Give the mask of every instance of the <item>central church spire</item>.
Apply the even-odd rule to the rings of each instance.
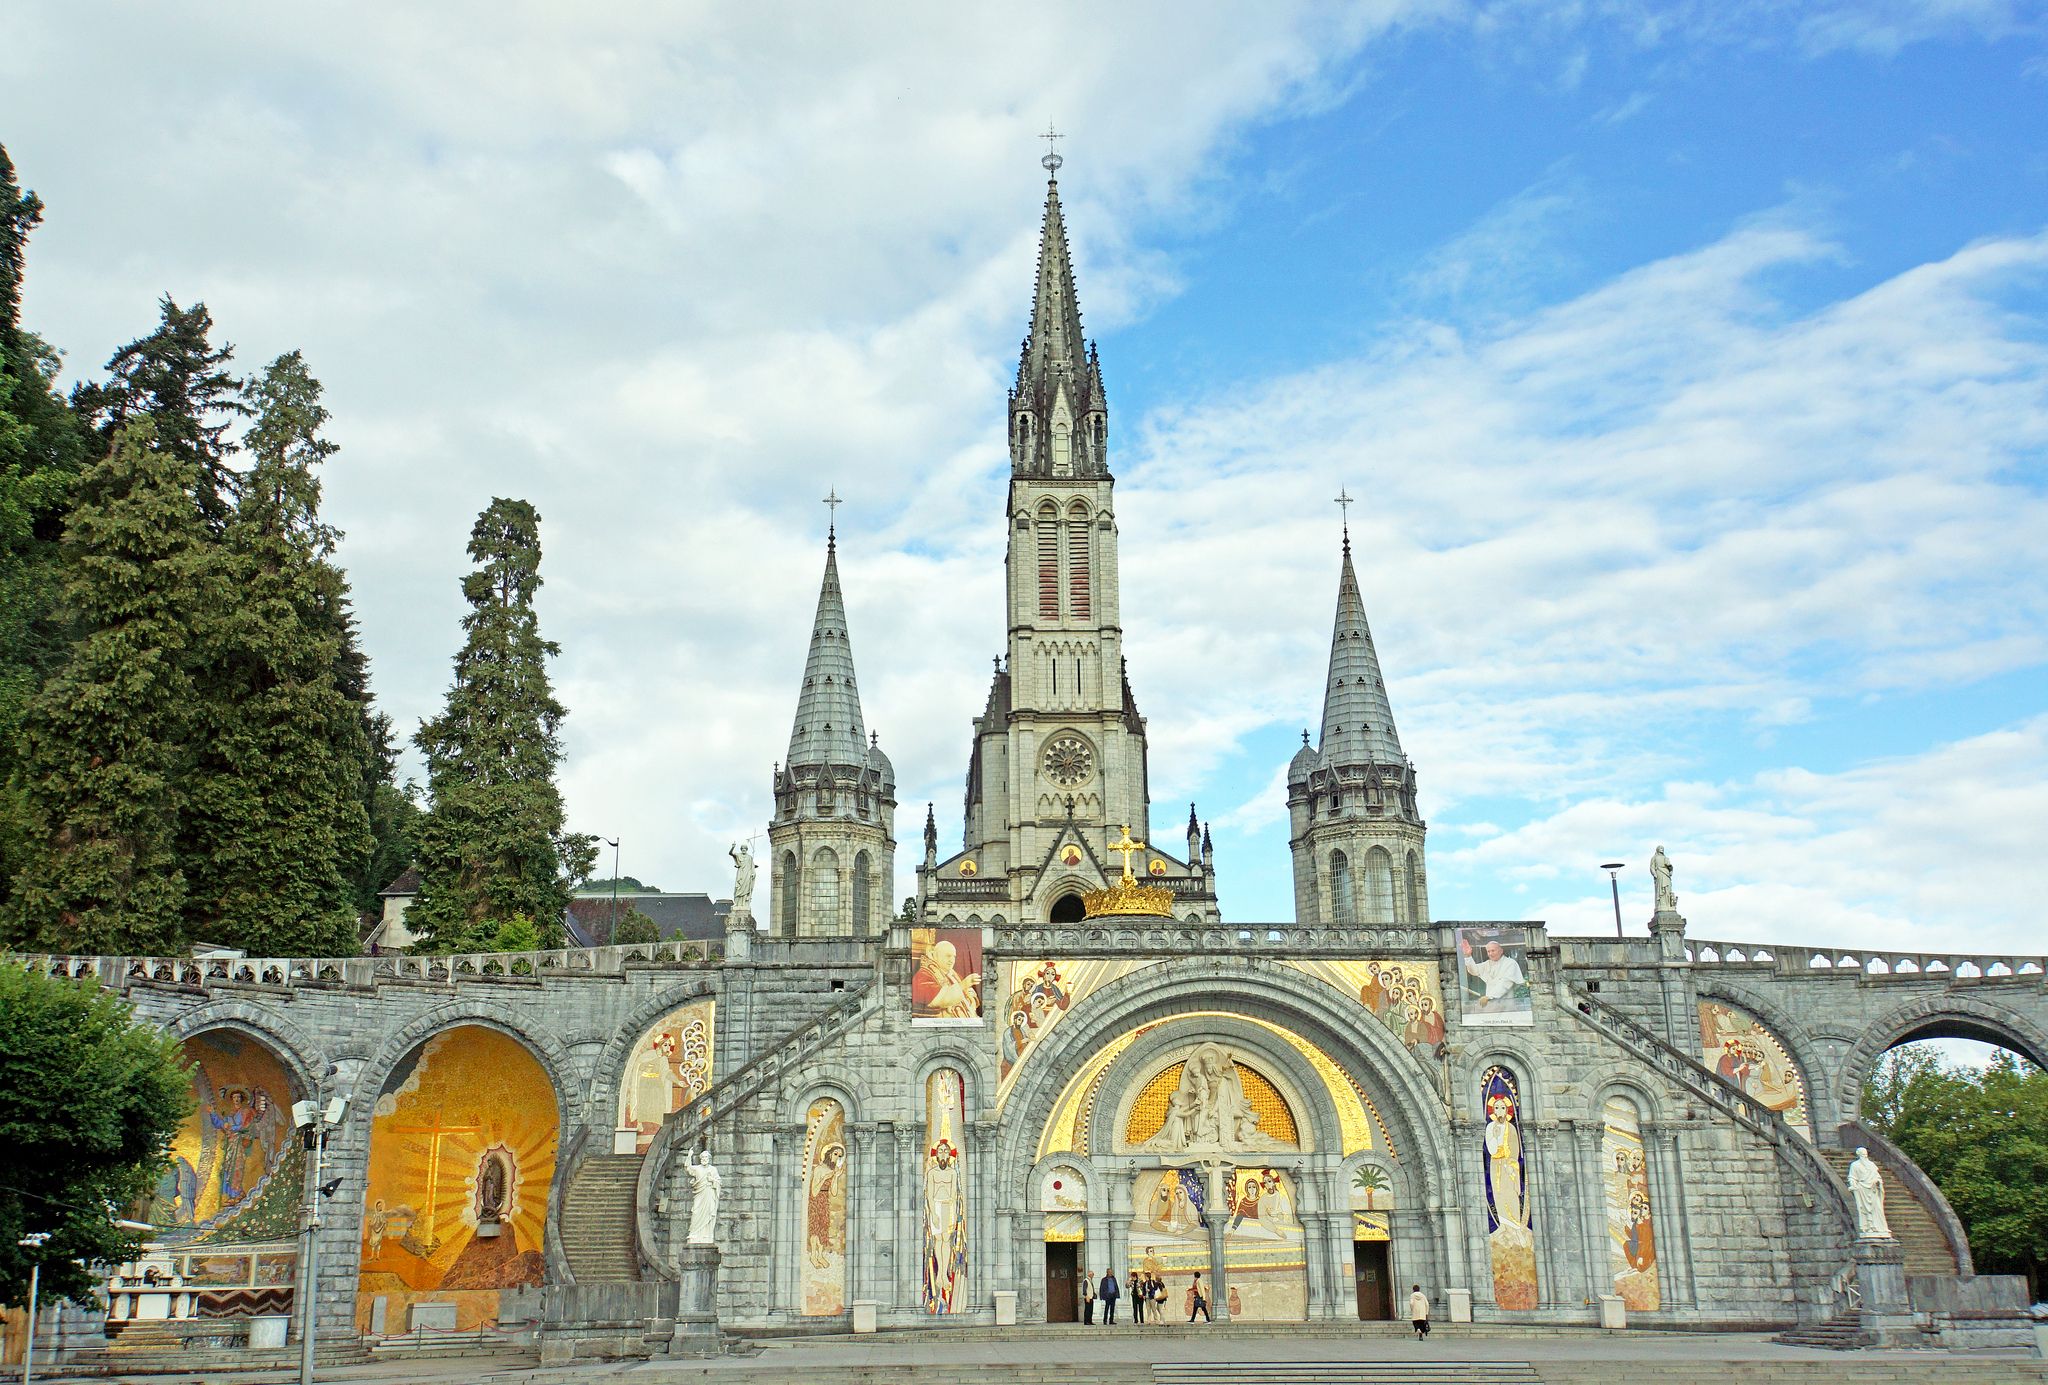
[[[1058,186],[1055,176],[1048,181],[1029,334],[1023,343],[1016,380],[1009,397],[1010,449],[1016,476],[1106,476],[1106,402],[1096,350],[1084,337]]]

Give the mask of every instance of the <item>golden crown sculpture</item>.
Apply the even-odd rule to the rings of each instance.
[[[1121,877],[1104,890],[1085,892],[1082,897],[1085,917],[1136,915],[1172,917],[1173,895],[1169,888],[1141,884],[1131,870],[1131,856],[1144,848],[1144,844],[1133,840],[1125,824],[1120,841],[1108,843],[1108,850],[1123,855]]]

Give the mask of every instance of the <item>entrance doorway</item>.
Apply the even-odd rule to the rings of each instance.
[[[1078,1320],[1077,1277],[1079,1244],[1071,1242],[1046,1242],[1045,1246],[1046,1318],[1047,1323],[1072,1323]]]
[[[1360,1320],[1379,1321],[1393,1319],[1393,1290],[1389,1261],[1389,1244],[1384,1241],[1355,1241],[1354,1245],[1357,1309]]]

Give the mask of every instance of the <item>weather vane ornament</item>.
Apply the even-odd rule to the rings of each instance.
[[[1049,122],[1048,130],[1039,137],[1047,141],[1047,153],[1041,160],[1041,166],[1045,168],[1051,177],[1055,178],[1059,168],[1063,166],[1064,159],[1057,153],[1056,142],[1063,137]]]

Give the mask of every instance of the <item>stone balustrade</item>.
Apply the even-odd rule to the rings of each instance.
[[[2039,956],[1916,952],[1830,947],[1813,948],[1691,939],[1686,944],[1686,955],[1695,967],[1753,968],[1784,975],[1856,973],[1871,979],[1888,978],[1922,980],[1991,979],[2048,976],[2048,959]]]
[[[619,977],[629,969],[708,966],[701,942],[667,941],[588,948],[562,948],[520,952],[435,955],[393,954],[330,958],[172,957],[12,954],[11,960],[29,970],[55,977],[95,980],[106,989],[122,992],[135,985],[268,987],[368,988],[396,983],[453,985],[473,981],[502,981],[508,978]]]
[[[1453,923],[1418,927],[1325,926],[1284,923],[1191,924],[1178,920],[1133,915],[1096,917],[1077,924],[997,926],[994,930],[994,951],[1011,955],[1083,957],[1231,954],[1271,955],[1278,957],[1377,957],[1438,952],[1451,947]]]

